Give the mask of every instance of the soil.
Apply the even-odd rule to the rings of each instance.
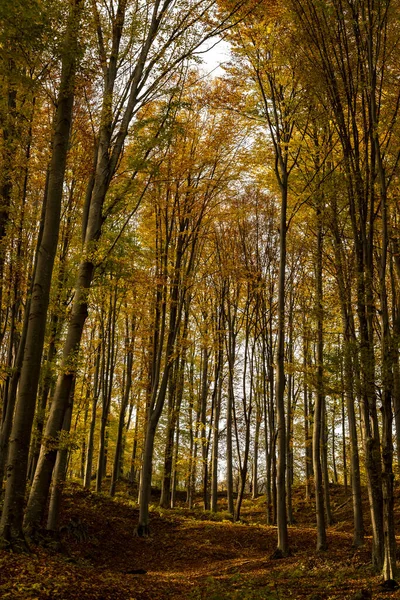
[[[221,512],[214,515],[197,507],[190,511],[182,506],[172,510],[161,510],[154,506],[151,515],[151,535],[145,539],[135,536],[138,512],[133,499],[125,486],[114,499],[83,490],[77,485],[69,485],[64,493],[60,540],[45,539],[27,555],[0,551],[0,599],[75,600],[274,600],[297,599],[320,600],[356,600],[400,598],[400,591],[384,590],[380,576],[372,571],[370,539],[367,535],[365,547],[355,550],[352,546],[352,514],[351,499],[340,486],[331,486],[331,500],[336,522],[328,529],[328,550],[320,554],[315,550],[316,536],[313,502],[305,502],[303,489],[296,490],[293,503],[295,523],[289,528],[291,556],[277,560],[272,558],[276,545],[276,527],[266,525],[265,497],[245,500],[241,522],[232,524],[221,497]],[[364,517],[368,521],[368,511],[365,505]]]

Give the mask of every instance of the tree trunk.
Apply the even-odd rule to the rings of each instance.
[[[202,480],[203,504],[204,510],[209,510],[208,470],[208,448],[206,430],[207,424],[206,420],[207,410],[208,388],[209,388],[208,381],[208,368],[209,356],[207,347],[204,347],[202,354],[202,382],[201,386],[200,409],[201,445],[202,443]]]
[[[293,453],[293,435],[294,413],[294,377],[292,372],[288,373],[287,380],[287,435],[286,442],[287,446],[286,450],[287,472],[286,480],[287,482],[287,515],[289,524],[293,524],[292,490],[294,476]],[[289,305],[288,328],[289,339],[288,340],[288,358],[289,366],[293,364],[294,357],[293,342],[293,312],[294,308],[293,287],[292,285],[289,294]]]
[[[276,400],[277,412],[277,419],[278,435],[277,442],[278,452],[277,475],[277,516],[278,538],[276,555],[283,557],[289,555],[289,546],[287,524],[286,493],[286,427],[284,394],[285,390],[285,353],[284,349],[285,335],[285,282],[286,260],[286,243],[287,225],[286,221],[288,185],[286,180],[282,182],[281,191],[280,247],[279,275],[278,296],[278,327],[277,360]]]
[[[62,491],[66,476],[68,456],[68,447],[64,446],[58,450],[58,452],[53,477],[47,523],[47,530],[55,532],[58,531],[61,500],[62,496]],[[62,432],[63,430],[68,434],[70,430],[72,415],[72,399],[74,392],[74,388],[71,391],[71,399],[70,404],[65,414]]]
[[[348,491],[348,479],[347,456],[346,434],[345,417],[345,397],[344,374],[343,359],[340,360],[341,370],[341,414],[342,436],[342,448],[343,470],[343,477],[344,489],[346,495]],[[339,344],[340,350],[342,354],[342,351]]]
[[[313,473],[312,472],[313,453],[312,448],[312,435],[310,435],[311,424],[309,406],[309,400],[308,379],[307,374],[308,366],[309,342],[305,325],[303,327],[303,369],[304,373],[303,390],[304,424],[305,465],[305,497],[308,502],[311,498],[311,486]]]
[[[125,421],[126,410],[128,406],[131,389],[132,381],[133,349],[132,347],[133,339],[127,340],[127,344],[126,377],[125,387],[120,409],[118,428],[114,460],[112,476],[110,488],[110,495],[114,497],[116,489],[116,485],[120,472],[122,451],[123,437],[123,433]]]
[[[236,309],[232,317],[230,299],[227,303],[226,320],[226,324],[228,327],[228,332],[226,340],[226,348],[228,364],[228,390],[226,412],[226,434],[227,438],[226,445],[226,468],[227,496],[228,512],[233,515],[234,511],[233,473],[233,448],[232,439],[233,411],[235,399],[234,396],[234,371],[236,348],[236,338],[235,331]]]
[[[326,518],[327,525],[330,526],[333,522],[333,518],[330,503],[329,475],[328,466],[328,426],[327,422],[326,399],[324,394],[322,412],[321,435],[321,457],[323,476],[323,484]]]
[[[176,494],[178,483],[178,464],[179,454],[180,432],[180,415],[178,414],[176,426],[176,436],[174,449],[173,464],[172,474],[171,489],[171,502],[170,506],[173,510],[176,504]]]
[[[259,447],[260,429],[262,421],[262,413],[261,406],[259,398],[257,398],[256,403],[256,419],[254,436],[253,455],[253,461],[252,476],[253,484],[252,495],[253,499],[257,498],[259,494],[258,481],[258,469],[259,451]]]
[[[84,485],[84,489],[90,489],[91,485],[93,456],[94,442],[97,406],[99,394],[99,377],[101,354],[101,342],[100,340],[96,351],[94,376],[93,387],[93,394],[91,418],[87,446],[86,462],[85,466]]]
[[[211,481],[211,512],[218,512],[218,466],[219,444],[219,429],[222,395],[222,377],[219,375],[217,386],[218,384],[215,405],[215,411],[213,433],[212,456]],[[218,352],[218,360],[222,365],[222,349],[220,348]]]
[[[325,402],[323,372],[324,367],[323,360],[324,343],[323,338],[323,294],[322,271],[323,236],[322,227],[322,218],[320,205],[317,205],[317,243],[316,266],[316,304],[317,326],[317,387],[314,411],[313,454],[316,507],[317,531],[317,551],[327,550],[326,530],[325,526],[323,472],[321,462],[321,442],[323,439],[324,423],[324,408]],[[326,460],[324,464],[327,468]],[[324,483],[329,485],[329,481]]]
[[[164,467],[160,500],[160,507],[168,509],[171,505],[171,484],[173,457],[175,432],[177,416],[175,408],[176,400],[176,376],[177,378],[176,368],[172,368],[170,371],[170,375],[168,387],[168,418],[166,436],[166,440],[164,456]]]

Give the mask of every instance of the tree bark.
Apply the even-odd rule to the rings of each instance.
[[[127,338],[126,344],[127,348],[126,369],[126,376],[125,387],[120,409],[116,444],[110,490],[110,495],[114,497],[116,489],[116,484],[119,478],[120,473],[124,428],[126,412],[129,403],[129,399],[132,385],[133,347],[132,348],[133,341],[133,334],[130,340]]]
[[[321,453],[321,442],[323,439],[323,432],[325,424],[324,417],[324,410],[325,400],[323,374],[324,365],[323,314],[323,294],[322,271],[323,236],[322,225],[322,218],[320,204],[318,204],[316,212],[317,224],[317,243],[316,266],[316,307],[317,329],[317,387],[314,414],[313,449],[314,476],[315,486],[317,529],[317,551],[327,550],[324,502],[324,487],[323,482],[324,476],[322,468]],[[328,483],[325,476],[325,486],[330,484]],[[325,459],[324,465],[326,471],[327,467]]]
[[[53,476],[47,523],[46,530],[56,532],[59,526],[59,519],[63,485],[64,485],[66,477],[68,457],[68,446],[66,446],[64,440],[64,446],[59,449],[57,455],[56,463]],[[63,430],[67,435],[70,430],[72,415],[72,407],[73,403],[72,398],[65,414],[62,432]],[[71,391],[71,397],[74,395],[74,388]]]

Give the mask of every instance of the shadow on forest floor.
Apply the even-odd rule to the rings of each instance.
[[[364,548],[355,551],[352,547],[352,507],[341,486],[331,486],[332,507],[336,521],[328,530],[328,552],[317,553],[315,549],[316,538],[313,504],[304,501],[302,488],[294,492],[294,524],[289,530],[292,556],[279,560],[270,559],[276,544],[276,527],[266,526],[266,499],[245,500],[241,522],[235,524],[228,518],[222,498],[220,512],[215,515],[205,513],[198,507],[190,511],[180,507],[175,510],[153,510],[151,517],[151,535],[148,539],[135,537],[134,532],[138,514],[132,498],[122,490],[115,499],[82,490],[79,486],[70,484],[65,493],[62,517],[62,546],[61,551],[50,543],[47,547],[35,547],[29,556],[0,552],[0,599],[75,600],[282,600],[291,599],[328,600],[398,598],[400,593],[384,593],[379,586],[381,579],[372,572],[370,564],[370,537]],[[363,514],[368,519],[367,505]]]

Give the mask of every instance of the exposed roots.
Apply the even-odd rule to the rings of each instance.
[[[135,531],[135,535],[138,537],[149,537],[150,535],[150,530],[149,525],[145,525],[139,524],[136,529]]]
[[[284,552],[279,548],[278,547],[270,557],[272,560],[276,560],[286,558],[290,556],[292,554],[290,550],[288,550],[285,552]]]
[[[0,537],[0,549],[21,554],[22,553],[31,553],[31,550],[27,540],[23,532],[16,532],[12,534],[9,530],[4,530],[2,535]]]

